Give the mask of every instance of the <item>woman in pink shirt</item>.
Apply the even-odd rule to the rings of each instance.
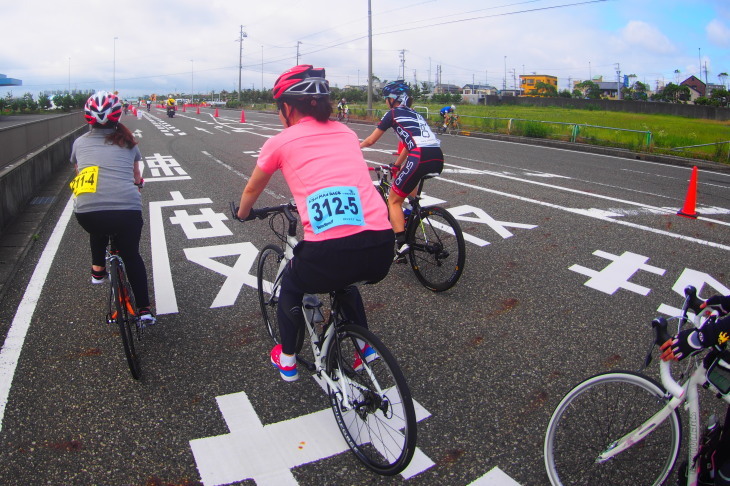
[[[330,120],[332,108],[325,70],[302,64],[283,73],[275,83],[273,94],[284,130],[263,145],[255,168],[241,196],[238,218],[245,219],[252,216],[254,204],[276,171],[281,170],[297,205],[304,231],[304,237],[294,250],[295,256],[283,275],[277,313],[282,343],[272,348],[271,361],[286,382],[298,379],[295,355],[303,340],[304,322],[301,307],[303,294],[340,291],[344,312],[353,323],[368,327],[361,296],[354,282],[377,282],[387,275],[393,256],[394,235],[388,217],[387,209],[373,185],[355,133],[344,125]],[[332,210],[335,196],[340,200],[347,198],[348,203],[342,215]],[[367,358],[375,353],[371,349],[363,349],[363,355]]]

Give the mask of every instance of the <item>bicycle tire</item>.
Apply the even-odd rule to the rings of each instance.
[[[415,410],[407,383],[394,357],[374,334],[361,326],[347,325],[337,329],[336,339],[332,339],[327,353],[326,372],[337,383],[346,383],[351,409],[343,409],[340,398],[342,392],[329,390],[330,403],[337,423],[346,442],[355,456],[371,470],[382,475],[394,475],[403,471],[409,464],[415,451],[417,438],[417,428]],[[352,367],[359,348],[358,343],[367,343],[379,357],[357,371]],[[382,396],[376,391],[378,387],[385,392]]]
[[[674,411],[646,437],[633,446],[601,464],[596,463],[596,458],[614,442],[638,427],[666,405],[664,386],[647,377],[633,372],[610,372],[597,375],[584,381],[572,389],[559,404],[549,421],[544,444],[544,458],[548,477],[553,485],[573,485],[600,484],[605,486],[624,484],[629,480],[632,484],[659,485],[666,480],[675,464],[681,447],[681,420],[678,410]]]
[[[284,250],[275,245],[271,244],[264,247],[259,256],[257,267],[257,290],[259,302],[266,331],[276,345],[281,343],[281,338],[279,330],[277,314],[278,306],[278,297],[279,283],[275,281],[278,274],[280,264],[284,257]],[[274,284],[275,288],[271,289]]]
[[[134,341],[134,336],[138,332],[137,325],[136,308],[133,293],[128,282],[124,268],[117,259],[113,259],[111,263],[110,274],[114,304],[114,313],[112,316],[118,325],[120,336],[122,340],[124,352],[132,377],[137,380],[141,379],[141,367],[140,360],[135,348]]]
[[[432,291],[439,292],[447,290],[454,286],[463,272],[465,261],[465,240],[461,229],[455,217],[445,209],[437,206],[421,208],[417,216],[406,227],[406,242],[410,245],[409,258],[412,269],[416,276],[423,286]]]

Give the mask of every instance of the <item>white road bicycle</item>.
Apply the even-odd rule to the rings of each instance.
[[[347,444],[356,457],[370,469],[382,475],[394,475],[403,471],[411,461],[416,447],[417,428],[415,409],[407,383],[394,357],[376,336],[367,329],[350,323],[343,314],[338,299],[339,292],[330,292],[330,310],[328,314],[317,295],[305,294],[302,304],[307,333],[310,339],[311,355],[302,352],[304,336],[300,336],[297,348],[297,362],[314,374],[327,393],[338,426]],[[257,265],[257,284],[259,301],[266,330],[276,344],[281,342],[277,317],[278,298],[283,271],[294,255],[293,250],[298,242],[296,237],[298,221],[296,204],[289,204],[252,210],[257,219],[269,218],[269,226],[284,244],[284,249],[274,244],[268,245],[261,251]],[[376,353],[365,358],[362,351],[367,343]],[[238,209],[230,203],[233,219],[237,219]],[[277,221],[281,222],[282,230],[277,229]]]
[[[548,476],[553,485],[661,485],[666,481],[678,460],[682,439],[680,408],[684,404],[689,414],[689,430],[688,459],[680,469],[678,484],[697,485],[699,462],[694,460],[699,450],[701,438],[700,408],[698,388],[702,386],[714,392],[718,398],[730,404],[730,352],[719,346],[714,346],[699,354],[684,360],[679,366],[685,366],[679,382],[672,377],[670,362],[660,361],[661,385],[654,380],[636,372],[610,372],[597,375],[584,381],[572,389],[558,405],[549,422],[544,443],[544,458]],[[686,323],[699,327],[717,318],[717,313],[698,308],[702,301],[697,297],[695,287],[687,286],[681,316],[668,319],[661,317],[653,320],[654,340],[645,361],[644,368],[650,364],[653,349],[671,337],[667,329],[670,322],[675,333]],[[694,318],[688,317],[688,311],[694,312]]]

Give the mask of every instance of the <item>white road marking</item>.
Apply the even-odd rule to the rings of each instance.
[[[9,329],[0,353],[0,430],[2,430],[2,423],[14,375],[25,339],[37,304],[43,289],[47,276],[60,244],[63,235],[73,212],[73,197],[70,197],[35,268]]]
[[[217,397],[218,404],[230,432],[222,435],[192,440],[190,444],[203,483],[207,485],[227,484],[248,479],[254,479],[257,485],[294,485],[298,484],[291,472],[292,468],[339,454],[349,450],[337,425],[330,408],[274,424],[263,425],[246,394],[240,392]],[[417,448],[411,463],[401,474],[405,480],[420,473],[435,465],[433,461]],[[414,400],[417,422],[429,417],[430,413]]]

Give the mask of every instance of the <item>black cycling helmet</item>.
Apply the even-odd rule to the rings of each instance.
[[[384,86],[382,91],[382,95],[386,98],[390,98],[394,99],[402,104],[406,104],[411,92],[410,88],[407,83],[403,80],[398,80],[389,83]]]

